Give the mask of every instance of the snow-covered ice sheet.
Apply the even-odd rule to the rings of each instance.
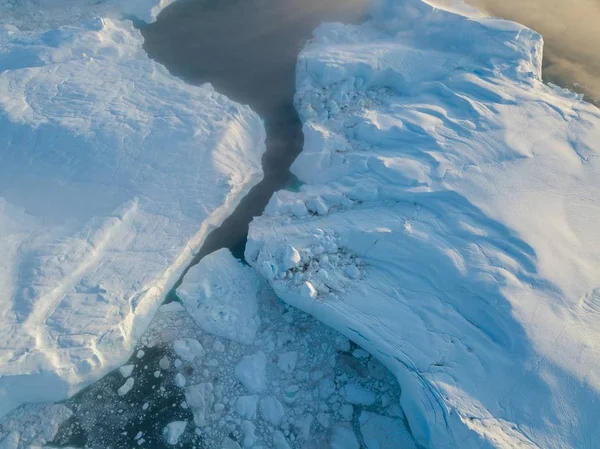
[[[173,285],[209,231],[225,220],[248,190],[262,178],[261,157],[265,149],[263,124],[256,114],[218,94],[209,85],[193,87],[170,75],[165,68],[149,60],[141,47],[143,39],[130,22],[104,18],[44,31],[20,31],[13,27],[0,28],[0,295],[0,416],[23,402],[61,399],[124,362],[168,289]]]
[[[160,12],[176,0],[0,0],[0,25],[11,25],[23,30],[49,29],[65,25],[77,25],[83,21],[98,17],[104,17],[118,19],[129,17],[149,23],[155,21]]]
[[[362,26],[322,25],[299,57],[296,104],[304,123],[305,149],[291,169],[304,184],[298,192],[282,191],[273,196],[265,214],[252,222],[245,259],[267,277],[279,296],[346,334],[385,363],[397,376],[403,388],[402,405],[415,438],[425,447],[446,448],[493,447],[592,448],[600,439],[600,271],[600,111],[575,95],[541,82],[542,39],[537,33],[512,22],[488,19],[470,19],[411,0],[386,0],[373,9],[373,19]]]

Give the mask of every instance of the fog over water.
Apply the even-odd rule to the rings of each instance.
[[[584,94],[585,99],[600,106],[600,0],[464,0],[467,4],[476,8],[486,15],[500,17],[521,23],[540,33],[544,39],[544,79]],[[453,4],[457,0],[435,0],[431,2],[443,5]]]
[[[264,180],[245,197],[232,215],[218,228],[209,235],[194,262],[220,248],[227,247],[238,257],[242,257],[248,230],[248,225],[254,216],[260,215],[274,191],[293,185],[294,179],[288,168],[302,150],[304,142],[301,123],[293,103],[295,91],[295,72],[298,55],[315,28],[324,22],[360,23],[367,18],[371,0],[180,0],[163,10],[156,22],[141,29],[145,42],[144,47],[149,56],[164,65],[174,74],[193,84],[211,83],[217,91],[240,103],[249,105],[265,121],[267,150],[263,158]]]

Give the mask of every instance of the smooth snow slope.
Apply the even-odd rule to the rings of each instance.
[[[374,19],[361,26],[323,25],[299,57],[296,103],[304,122],[305,149],[291,169],[304,184],[298,193],[281,191],[272,198],[265,215],[252,222],[245,258],[268,278],[280,297],[331,325],[373,353],[396,374],[403,388],[402,405],[415,438],[425,447],[446,448],[496,447],[593,448],[600,439],[600,256],[600,111],[572,94],[541,83],[542,38],[533,31],[512,22],[487,19],[470,20],[412,0],[386,0],[374,9]]]
[[[107,19],[93,19],[83,24],[42,31],[19,31],[12,27],[0,28],[0,297],[0,416],[23,402],[61,399],[125,361],[156,308],[202,243],[207,233],[226,218],[246,192],[262,178],[260,159],[264,149],[264,127],[258,115],[215,92],[209,85],[195,88],[169,75],[166,69],[148,59],[141,47],[142,38],[130,23]]]

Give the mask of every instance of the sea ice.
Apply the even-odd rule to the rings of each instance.
[[[187,421],[175,421],[170,423],[164,428],[163,432],[164,438],[166,443],[170,445],[176,445],[179,443],[180,439],[184,432],[187,425]]]
[[[0,251],[3,255],[0,277],[0,416],[29,401],[61,400],[125,362],[167,292],[172,287],[210,231],[222,223],[252,186],[262,178],[261,163],[265,136],[263,124],[257,114],[215,92],[211,86],[192,86],[169,74],[165,68],[150,60],[142,49],[142,37],[130,22],[102,17],[48,30],[53,14],[71,14],[63,2],[32,1],[0,3],[0,21],[4,23],[32,15],[49,23],[31,23],[28,32],[0,24]],[[126,4],[147,7],[165,5],[164,1],[140,0]],[[103,2],[84,2],[95,11],[103,11]]]
[[[402,407],[417,443],[425,447],[469,448],[492,447],[584,448],[600,439],[600,429],[589,416],[598,416],[600,399],[600,241],[597,224],[600,220],[600,111],[574,95],[545,84],[541,80],[542,38],[530,29],[505,20],[463,17],[415,0],[383,0],[372,9],[373,19],[361,25],[326,24],[317,29],[298,59],[296,105],[303,121],[304,150],[291,167],[302,186],[296,191],[276,192],[265,212],[251,223],[245,259],[267,278],[279,296],[348,336],[394,372],[402,386]],[[327,214],[296,215],[300,201],[314,211],[314,198],[322,199]],[[290,247],[300,254],[300,263],[283,263]],[[378,374],[376,364],[366,371]]]

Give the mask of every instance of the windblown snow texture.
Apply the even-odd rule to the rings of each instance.
[[[40,23],[37,30],[21,31],[13,26],[0,27],[0,320],[0,416],[24,402],[62,399],[126,361],[157,307],[209,233],[229,215],[248,190],[262,178],[261,163],[265,137],[263,125],[258,115],[218,94],[208,85],[195,88],[172,76],[163,67],[149,60],[141,48],[142,38],[129,21],[90,19],[82,24],[46,30]]]
[[[304,184],[298,192],[281,191],[272,198],[265,215],[253,221],[245,258],[268,278],[279,296],[346,334],[375,355],[396,374],[403,388],[402,405],[413,433],[423,447],[450,448],[489,447],[592,448],[600,439],[597,417],[600,411],[600,206],[600,112],[575,95],[541,82],[542,37],[513,22],[488,19],[471,20],[415,1],[386,0],[374,9],[373,19],[362,26],[322,25],[303,51],[298,64],[296,104],[304,123],[305,149],[291,169]]]

